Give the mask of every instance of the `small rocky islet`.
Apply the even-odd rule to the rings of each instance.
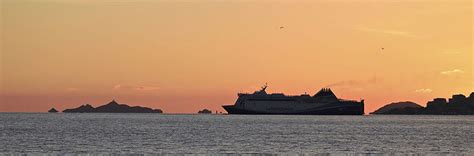
[[[48,110],[49,113],[57,113],[58,111],[54,108],[50,108],[52,109]]]
[[[205,109],[198,111],[198,114],[212,114],[212,111],[208,109]]]

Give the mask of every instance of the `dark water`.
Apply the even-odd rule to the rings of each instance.
[[[153,114],[92,114],[0,113],[0,153],[11,153],[96,154],[108,154],[112,153],[133,154],[179,153],[184,154],[250,153],[295,154],[327,153],[344,154],[411,153],[428,154],[474,154],[474,116],[265,116],[243,115],[175,115]]]

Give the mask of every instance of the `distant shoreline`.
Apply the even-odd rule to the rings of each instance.
[[[112,114],[121,115],[119,114],[140,115],[195,115],[206,116],[210,115],[237,116],[312,116],[316,117],[321,116],[319,117],[325,116],[323,117],[338,116],[343,117],[360,116],[364,117],[375,116],[474,116],[474,115],[466,114],[375,114],[353,115],[290,115],[268,114],[263,115],[253,114],[252,115],[246,114],[210,114],[188,113],[108,113],[104,112],[86,113],[64,113],[60,112],[56,113],[40,112],[0,112],[0,114],[69,114],[67,115],[72,114],[72,115],[79,114]]]

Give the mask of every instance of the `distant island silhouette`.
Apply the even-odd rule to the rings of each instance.
[[[48,110],[49,113],[57,113],[58,111],[54,108],[50,108],[52,109]]]
[[[462,94],[458,94],[454,95],[450,98],[448,100],[444,98],[436,98],[431,101],[427,102],[427,106],[423,107],[415,103],[407,101],[408,102],[402,102],[392,103],[385,106],[369,114],[395,114],[418,115],[474,115],[474,92],[468,97]]]
[[[419,109],[423,109],[423,107],[413,102],[409,101],[404,101],[406,102],[397,102],[388,104],[382,107],[371,113],[369,114],[412,114],[418,111]]]
[[[212,114],[212,111],[207,109],[203,109],[203,110],[198,111],[198,114]]]
[[[137,106],[129,106],[125,104],[120,104],[113,100],[107,104],[100,106],[96,108],[88,104],[83,105],[76,108],[68,109],[63,110],[64,113],[162,113],[164,112],[160,109],[154,109],[145,107]]]

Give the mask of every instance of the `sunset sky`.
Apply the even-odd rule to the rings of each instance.
[[[0,112],[44,112],[53,107],[59,110],[75,107],[87,103],[97,106],[115,99],[120,103],[125,103],[163,109],[167,113],[194,113],[203,108],[225,112],[220,106],[224,104],[233,104],[239,92],[253,92],[265,83],[269,84],[268,92],[282,92],[286,94],[313,94],[325,87],[330,87],[338,97],[346,99],[366,99],[366,114],[390,102],[413,101],[425,106],[427,101],[437,97],[449,97],[453,94],[468,94],[474,91],[473,62],[473,0],[259,0],[1,0],[0,99]]]

